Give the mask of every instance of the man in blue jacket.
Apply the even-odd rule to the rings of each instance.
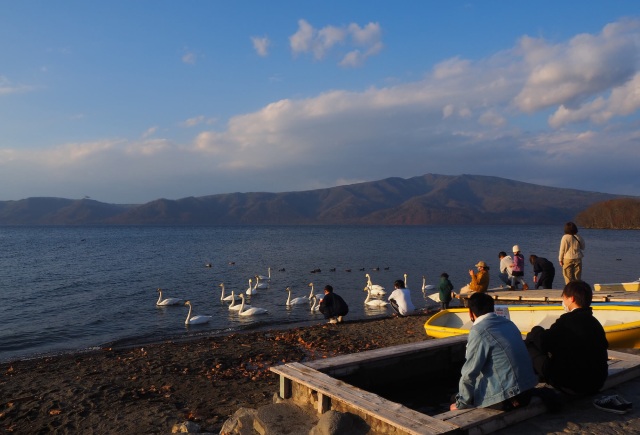
[[[458,394],[455,397],[455,402],[450,406],[451,410],[475,407],[492,408],[506,411],[526,405],[530,402],[532,392],[537,383],[531,360],[519,331],[515,324],[505,317],[495,315],[493,298],[485,293],[474,293],[468,300],[470,317],[474,324],[469,333],[466,351],[466,360],[462,368]]]

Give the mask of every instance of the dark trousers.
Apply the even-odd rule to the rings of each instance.
[[[535,289],[541,288],[546,289],[552,289],[554,277],[555,277],[555,273],[548,273],[542,272],[538,278]]]
[[[389,301],[390,305],[395,312],[400,316],[404,316],[400,313],[399,308],[399,307],[397,303],[394,299],[390,299]]]

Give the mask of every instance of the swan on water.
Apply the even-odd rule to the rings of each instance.
[[[162,290],[161,288],[158,288],[157,291],[159,293],[159,297],[156,303],[156,306],[162,306],[179,305],[183,303],[182,299],[176,298],[169,298],[163,299]]]
[[[239,311],[241,307],[241,304],[236,304],[236,299],[234,298],[228,308],[229,310],[234,311]],[[251,305],[245,305],[245,308],[251,308]],[[234,291],[232,291],[231,295],[235,296],[235,295]],[[240,299],[240,297],[237,298]]]
[[[185,325],[189,325],[200,324],[208,323],[211,320],[212,316],[200,315],[198,315],[192,316],[192,307],[191,302],[187,300],[184,304],[185,306],[189,306],[189,311],[187,317],[185,321]]]
[[[312,295],[310,298],[312,299],[312,304],[310,310],[312,313],[317,312],[319,312],[320,306],[316,295]]]
[[[264,278],[260,278],[260,276],[258,275],[256,275],[256,284],[254,288],[257,289],[265,289],[269,287],[269,283],[267,282],[259,282],[262,280],[264,281]]]
[[[314,297],[314,286],[313,282],[309,283],[308,285],[311,289],[310,293],[308,298],[310,299]]]
[[[427,297],[426,292],[428,290],[432,290],[436,287],[433,285],[427,285],[426,282],[426,278],[423,274],[422,279],[422,291],[423,295],[425,298]]]
[[[372,283],[371,278],[369,274],[365,274],[365,275],[367,279],[367,286],[370,290],[371,291],[371,295],[376,296],[384,296],[386,293],[385,288],[379,285],[375,284]]]
[[[234,292],[231,293],[233,294],[226,296],[225,295],[225,288],[224,283],[220,283],[219,286],[222,290],[221,297],[221,301],[232,301],[236,299]]]
[[[257,290],[255,286],[253,287],[252,288],[252,283],[253,283],[252,279],[249,279],[249,286],[245,293],[248,295],[252,295],[257,294]],[[257,285],[257,282],[256,283]]]
[[[408,275],[406,273],[402,276],[404,276],[404,280],[405,288],[408,288],[407,279]]]
[[[271,278],[271,269],[269,266],[268,270],[268,274],[267,276],[261,275],[256,275],[256,278],[259,278],[261,280],[265,280],[269,281]]]
[[[390,304],[388,302],[380,299],[376,299],[371,297],[371,291],[368,286],[363,289],[367,292],[367,296],[364,302],[366,306],[373,307],[383,307]]]
[[[240,297],[242,302],[239,310],[238,314],[242,316],[250,316],[263,314],[267,314],[268,312],[267,310],[263,308],[253,307],[246,309],[245,303],[245,299],[243,294],[241,294]]]
[[[287,287],[286,290],[288,293],[288,297],[286,303],[287,306],[303,304],[308,304],[309,302],[309,297],[300,297],[294,298],[292,301],[291,296],[291,291],[290,287]]]

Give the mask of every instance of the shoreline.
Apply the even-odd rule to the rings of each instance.
[[[328,357],[428,339],[422,326],[430,315],[423,313],[401,318],[387,317],[349,321],[337,325],[319,324],[278,329],[271,328],[184,340],[173,340],[150,344],[113,348],[106,347],[85,352],[18,360],[0,363],[0,389],[3,393],[0,409],[0,429],[9,433],[81,432],[108,433],[169,433],[174,424],[189,420],[199,423],[204,431],[219,432],[224,422],[240,407],[256,408],[270,403],[279,386],[278,377],[269,371],[269,367],[280,363]]]

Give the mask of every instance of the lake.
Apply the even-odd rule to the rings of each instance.
[[[491,265],[491,287],[498,286],[498,252],[503,250],[510,254],[511,246],[518,243],[526,259],[530,253],[545,257],[556,264],[557,273],[553,288],[562,288],[563,282],[556,257],[564,226],[383,226],[151,227],[0,227],[0,258],[3,302],[0,306],[0,361],[63,352],[73,352],[102,346],[123,345],[268,327],[286,327],[325,322],[321,314],[312,314],[306,305],[286,308],[287,286],[292,287],[292,297],[308,296],[311,282],[320,295],[325,284],[330,284],[351,305],[347,320],[391,315],[391,308],[369,309],[364,307],[366,274],[390,293],[394,281],[408,274],[407,285],[412,290],[414,303],[419,309],[428,305],[420,290],[424,274],[428,284],[437,284],[439,274],[446,271],[457,289],[469,281],[468,271],[480,259]],[[586,240],[583,279],[591,283],[631,281],[638,279],[640,231],[591,230],[581,229],[580,233]],[[244,318],[227,309],[228,304],[220,300],[220,283],[224,281],[227,292],[247,290],[249,279],[258,274],[265,275],[271,267],[270,287],[251,297],[251,305],[268,309],[267,315]],[[194,313],[213,316],[208,324],[185,327],[186,306],[156,308],[157,288],[163,288],[164,296],[192,300]],[[525,277],[531,285],[532,268],[526,261]]]

